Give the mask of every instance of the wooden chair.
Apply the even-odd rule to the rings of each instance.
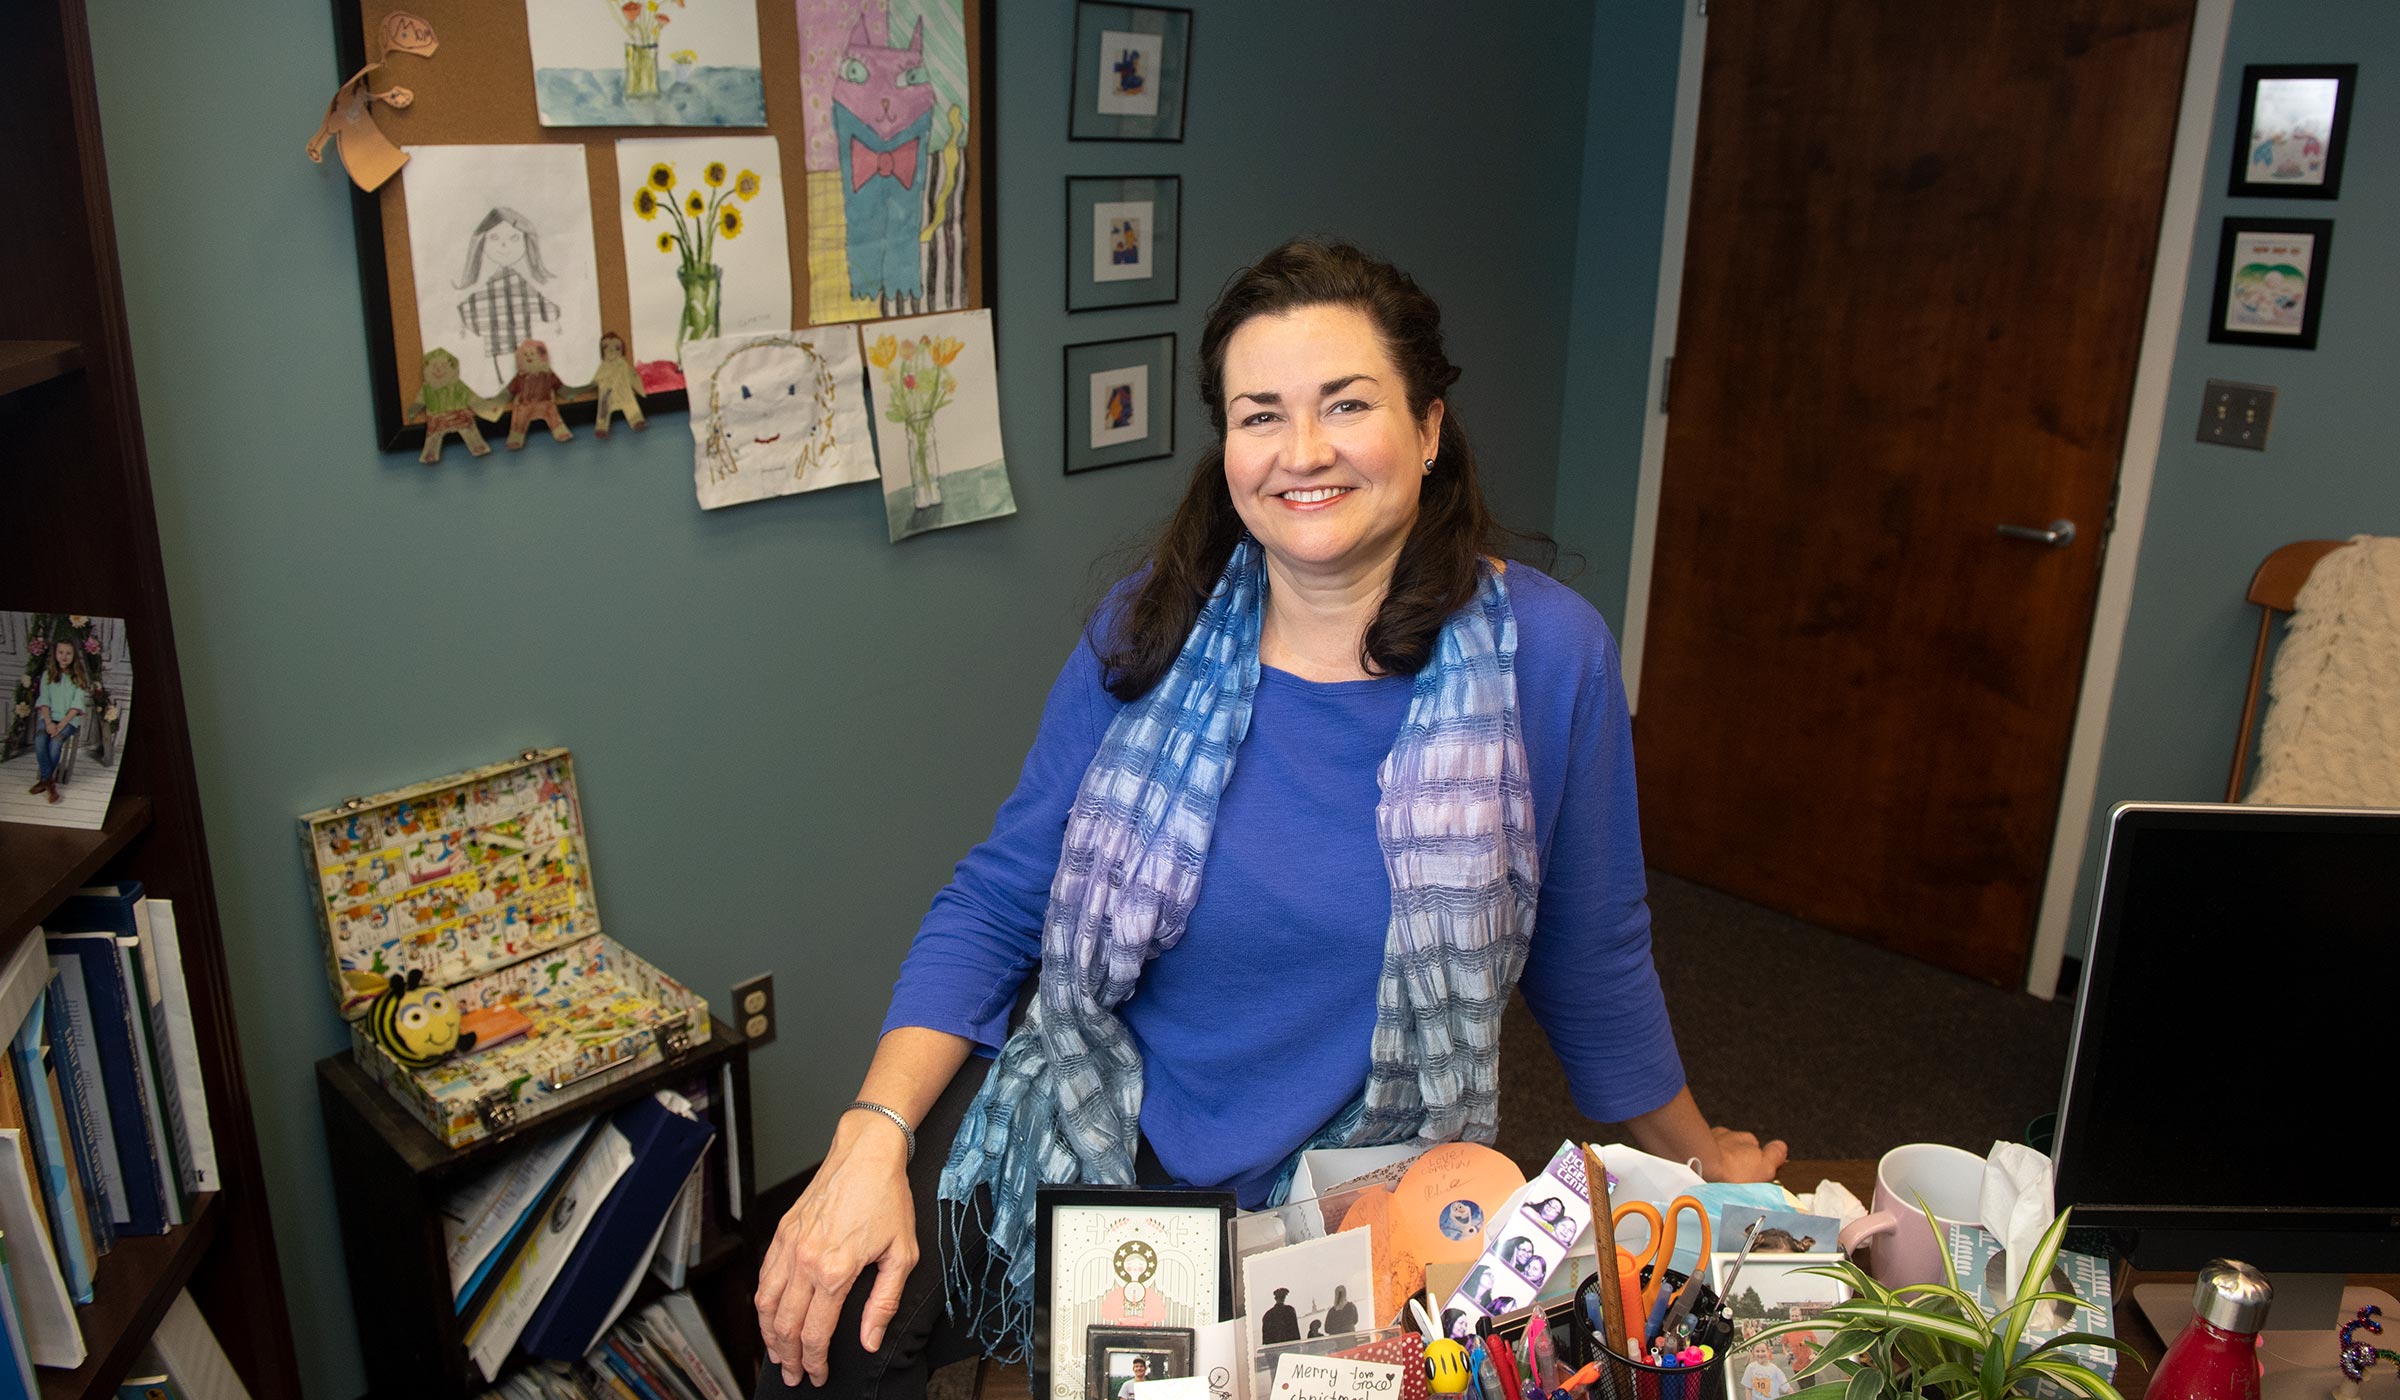
[[[2304,540],[2282,546],[2269,554],[2257,569],[2247,591],[2247,601],[2261,608],[2260,624],[2250,668],[2225,801],[2239,803],[2252,752],[2259,716],[2259,704],[2271,634],[2277,616],[2292,613],[2297,594],[2308,581],[2319,561],[2348,542],[2343,540]]]

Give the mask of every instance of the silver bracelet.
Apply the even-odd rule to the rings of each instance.
[[[905,1162],[912,1163],[915,1149],[915,1136],[913,1131],[900,1113],[886,1105],[857,1099],[846,1106],[843,1113],[861,1110],[870,1111],[884,1116],[903,1133],[906,1146]]]

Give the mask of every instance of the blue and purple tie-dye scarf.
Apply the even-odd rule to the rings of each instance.
[[[1085,774],[1071,810],[1045,919],[1037,999],[1004,1046],[956,1136],[937,1188],[950,1309],[993,1355],[1011,1359],[1031,1349],[1036,1188],[1043,1184],[1132,1184],[1143,1084],[1141,1056],[1117,1015],[1146,962],[1178,942],[1197,899],[1217,806],[1248,725],[1257,682],[1265,576],[1255,540],[1239,544],[1166,678],[1117,715]],[[1369,1076],[1360,1098],[1299,1149],[1493,1138],[1497,1122],[1496,1067],[1503,1009],[1530,947],[1539,879],[1530,788],[1514,682],[1515,622],[1500,569],[1487,563],[1475,597],[1445,623],[1432,658],[1418,673],[1404,724],[1379,773],[1378,830],[1393,893]],[[970,1277],[953,1243],[976,1227],[990,1240],[986,1267]]]

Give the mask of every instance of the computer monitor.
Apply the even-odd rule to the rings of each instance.
[[[2400,949],[2400,812],[2131,803],[2113,810],[2053,1146],[2058,1204],[2075,1208],[2074,1224],[2130,1233],[2132,1263],[2151,1270],[2194,1269],[2211,1257],[2240,1258],[2269,1273],[2278,1285],[2269,1327],[2324,1338],[2328,1358],[2343,1272],[2400,1272],[2400,1176],[2389,1155],[2400,1032],[2390,1009],[2393,954]],[[2169,1309],[2176,1326],[2189,1317],[2188,1288]]]

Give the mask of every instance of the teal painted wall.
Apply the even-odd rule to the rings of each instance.
[[[1005,435],[1020,515],[888,546],[874,491],[849,488],[703,514],[694,503],[686,419],[667,416],[651,432],[424,467],[375,452],[349,206],[338,165],[310,166],[300,151],[336,81],[328,4],[303,0],[209,7],[92,0],[91,17],[127,301],[200,778],[258,1125],[308,1394],[334,1397],[362,1389],[310,1066],[347,1044],[330,1012],[292,822],[302,810],[556,742],[577,751],[600,900],[610,932],[713,997],[757,970],[777,973],[783,1029],[756,1062],[758,1166],[770,1182],[811,1163],[863,1069],[897,963],[923,909],[1010,786],[1049,682],[1096,587],[1094,559],[1160,517],[1183,478],[1169,462],[1061,476],[1061,345],[1173,329],[1187,387],[1202,312],[1224,276],[1293,231],[1347,233],[1408,266],[1445,303],[1465,380],[1455,392],[1504,517],[1549,527],[1586,98],[1584,69],[1529,75],[1538,55],[1587,53],[1591,13],[1579,0],[1521,7],[1503,25],[1451,4],[1293,9],[1259,0],[1200,4],[1187,144],[1069,144],[1065,138],[1072,4],[1010,0],[997,34],[998,342]],[[1064,175],[1163,172],[1185,177],[1181,304],[1068,318],[1062,311]],[[1188,386],[1178,411],[1183,462],[1206,426]],[[462,12],[512,23],[505,0]]]
[[[2219,800],[2222,796],[2258,617],[2242,597],[2257,563],[2274,548],[2297,539],[2400,533],[2400,482],[2388,413],[2392,364],[2400,344],[2400,280],[2392,276],[2390,254],[2400,223],[2400,10],[2339,0],[2239,0],[2230,25],[2160,453],[2100,769],[2093,823],[2068,938],[2071,955],[2086,946],[2091,900],[2110,807],[2123,800]],[[2341,195],[2336,201],[2231,198],[2225,193],[2244,64],[2356,62],[2360,68]],[[2212,344],[2206,340],[2222,219],[2229,216],[2331,218],[2335,225],[2319,344],[2314,351]],[[2203,445],[2193,439],[2207,378],[2274,384],[2281,390],[2267,450],[2261,453]]]
[[[1568,387],[1560,423],[1554,533],[1562,548],[1582,557],[1573,584],[1622,636],[1648,385],[1649,361],[1685,0],[1644,0],[1604,7],[1605,20],[1594,24],[1566,380]]]

